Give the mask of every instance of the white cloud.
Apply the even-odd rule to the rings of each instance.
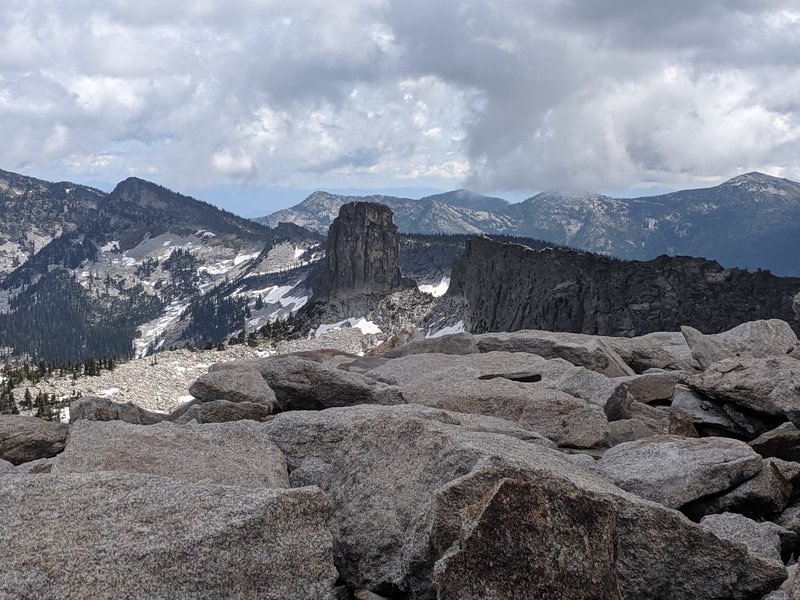
[[[8,0],[0,17],[0,138],[0,167],[46,177],[78,180],[86,174],[112,181],[133,174],[148,175],[179,190],[233,180],[304,187],[387,186],[399,181],[454,187],[465,181],[478,188],[535,190],[564,184],[594,189],[657,183],[671,185],[719,180],[744,170],[758,169],[800,179],[800,40],[796,34],[799,12],[791,0],[633,1],[589,3],[572,0],[478,0],[466,2],[363,0],[282,2],[277,0],[129,0],[49,2],[42,0]]]

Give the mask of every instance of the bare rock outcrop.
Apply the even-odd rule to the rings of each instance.
[[[133,425],[117,421],[105,423],[80,421],[72,425],[69,442],[53,468],[53,473],[94,473],[102,471],[130,472],[166,476],[191,482],[208,482],[254,488],[289,487],[286,459],[256,423],[246,421],[201,425],[178,425],[166,422],[150,426]]]
[[[287,457],[292,485],[319,485],[330,498],[335,563],[343,580],[353,589],[363,589],[388,597],[435,597],[436,574],[446,583],[448,570],[458,573],[457,553],[466,549],[465,560],[474,560],[494,542],[480,537],[502,498],[511,510],[500,530],[508,532],[507,545],[520,551],[498,555],[513,561],[511,565],[495,562],[499,574],[512,567],[531,570],[545,561],[536,549],[527,549],[522,542],[530,539],[530,527],[511,527],[511,523],[531,524],[530,503],[519,501],[518,493],[527,488],[504,488],[502,480],[522,481],[523,485],[559,481],[551,488],[556,494],[542,499],[542,509],[558,505],[560,493],[568,488],[586,501],[588,530],[578,531],[560,547],[567,549],[611,526],[607,508],[612,506],[618,542],[616,559],[606,549],[592,564],[570,565],[571,572],[590,574],[584,581],[596,581],[604,595],[608,561],[613,561],[614,578],[621,597],[680,600],[701,597],[712,600],[756,598],[776,589],[786,577],[785,568],[749,554],[745,546],[721,540],[675,511],[624,492],[600,476],[568,460],[558,452],[503,435],[467,431],[449,422],[448,413],[414,405],[398,406],[359,406],[322,411],[281,413],[262,426]],[[473,575],[477,590],[491,590],[496,581],[485,568]],[[540,522],[551,533],[560,530],[556,517]]]
[[[635,336],[658,331],[675,331],[684,324],[709,333],[727,330],[745,321],[778,318],[800,327],[792,311],[792,299],[800,287],[800,278],[776,277],[766,271],[753,273],[737,269],[725,269],[715,262],[699,258],[662,256],[648,261],[621,261],[604,256],[557,248],[537,250],[521,245],[497,242],[483,236],[468,240],[464,254],[454,261],[448,296],[459,296],[466,300],[468,307],[465,317],[467,329],[475,333],[537,329],[606,335]]]
[[[101,421],[120,421],[132,424],[145,425],[151,425],[168,419],[168,414],[158,413],[146,410],[130,402],[126,403],[119,403],[107,398],[91,396],[81,398],[71,403],[70,408],[70,422],[74,423],[80,420]]]
[[[5,475],[0,490],[0,596],[11,598],[194,598],[201,599],[230,598],[280,600],[299,598],[334,600],[333,590],[337,575],[332,559],[332,539],[325,525],[327,501],[318,488],[282,489],[247,489],[237,486],[202,484],[138,473],[102,472],[61,475]]]

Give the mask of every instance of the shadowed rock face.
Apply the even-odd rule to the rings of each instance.
[[[313,301],[327,301],[365,294],[387,294],[409,287],[401,277],[399,263],[399,241],[396,225],[392,221],[393,213],[387,206],[375,203],[356,202],[342,206],[338,216],[333,222],[328,233],[325,264],[313,288]]]
[[[648,262],[625,262],[602,256],[560,249],[534,250],[521,245],[494,242],[486,237],[468,240],[464,255],[454,262],[448,295],[465,297],[468,305],[465,323],[473,333],[530,329],[622,336],[635,336],[657,331],[677,330],[681,325],[689,325],[707,333],[719,332],[754,319],[778,318],[789,322],[797,332],[800,327],[792,308],[793,298],[800,288],[800,278],[775,277],[767,271],[752,273],[736,269],[724,269],[718,263],[698,258],[662,256]]]

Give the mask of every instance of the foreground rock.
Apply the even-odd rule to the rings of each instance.
[[[573,600],[622,600],[616,583],[617,538],[616,515],[613,505],[601,496],[586,492],[569,483],[555,479],[534,482],[503,479],[476,503],[462,509],[461,543],[453,546],[435,565],[438,600],[514,599],[523,594],[531,598],[569,598]],[[509,539],[514,539],[515,545],[506,544]]]
[[[225,400],[218,400],[210,402],[197,402],[181,411],[179,416],[174,419],[177,424],[185,424],[195,420],[198,424],[230,422],[243,420],[264,421],[273,413],[273,406],[261,403],[243,402],[232,402]]]
[[[719,360],[735,357],[760,358],[787,355],[795,349],[798,341],[797,336],[787,322],[779,319],[749,321],[722,333],[705,335],[691,327],[682,327],[681,330],[692,352],[693,356],[704,370]]]
[[[146,427],[117,422],[103,423],[80,421],[72,426],[69,442],[53,468],[53,473],[90,473],[100,471],[118,471],[168,476],[190,482],[208,482],[254,488],[269,488],[288,487],[288,474],[284,456],[254,422],[245,422],[182,426],[166,422]]]
[[[774,429],[761,435],[755,439],[749,442],[756,452],[766,458],[770,457],[774,457],[789,461],[800,462],[800,432],[794,424],[790,423],[786,423]]]
[[[589,448],[606,445],[609,431],[607,419],[602,406],[547,387],[545,384],[573,368],[564,361],[545,360],[537,356],[521,353],[492,352],[464,356],[442,355],[414,355],[392,360],[365,374],[371,378],[398,386],[407,402],[452,411],[503,418],[550,439],[562,447]]]
[[[293,485],[318,484],[329,496],[332,506],[330,525],[334,538],[334,554],[339,573],[351,589],[364,589],[385,596],[431,598],[437,595],[433,566],[442,584],[437,593],[448,598],[469,593],[458,580],[459,565],[453,554],[464,551],[464,560],[476,561],[497,544],[485,536],[491,522],[507,533],[506,547],[518,550],[515,557],[504,551],[492,567],[502,574],[526,564],[530,570],[547,563],[538,545],[530,546],[532,523],[539,522],[544,536],[554,535],[571,517],[565,514],[561,522],[548,511],[574,493],[587,509],[583,530],[575,531],[560,547],[573,550],[585,541],[594,549],[594,536],[602,531],[610,535],[607,507],[613,507],[618,545],[613,570],[622,598],[685,599],[750,599],[777,588],[786,576],[784,569],[748,554],[744,546],[723,541],[676,512],[624,492],[600,476],[565,459],[560,453],[503,435],[467,431],[450,423],[446,413],[413,405],[399,406],[361,406],[317,412],[289,412],[278,415],[262,426],[287,456]],[[505,479],[549,486],[554,479],[553,495],[541,498],[542,521],[530,513],[531,503],[518,500],[526,488],[497,487]],[[573,565],[573,572],[586,574],[598,587],[598,593],[605,594],[607,548],[586,565]],[[497,580],[487,568],[476,571],[470,581],[476,594],[495,589]],[[501,518],[496,507],[502,502],[512,511]],[[512,597],[509,588],[496,597]]]
[[[360,374],[347,372],[329,365],[307,360],[293,356],[285,356],[262,362],[260,374],[275,393],[280,411],[297,410],[320,410],[333,407],[350,406],[360,404],[399,404],[405,402],[399,391]]]
[[[5,475],[0,492],[0,596],[11,598],[196,598],[200,599],[227,598],[259,599],[314,598],[333,600],[332,589],[337,576],[331,557],[332,540],[325,526],[326,499],[318,489],[271,490],[195,484],[164,477],[127,473],[93,473],[65,475]]]
[[[597,464],[598,469],[620,487],[630,492],[673,508],[678,508],[702,497],[721,492],[755,475],[762,469],[762,459],[746,443],[726,438],[704,438],[694,439],[675,436],[654,436],[637,441],[620,444],[608,450]]]
[[[732,489],[723,493],[709,498],[701,499],[683,508],[683,512],[692,519],[699,520],[702,516],[715,513],[730,512],[738,513],[754,519],[764,517],[773,516],[785,509],[789,502],[792,491],[792,485],[783,474],[773,458],[763,461],[761,470],[753,477],[744,481]]]
[[[731,402],[751,410],[768,415],[785,417],[797,425],[800,421],[800,361],[786,355],[766,358],[740,358],[726,359],[716,363],[703,372],[689,377],[688,382],[691,387],[705,395],[720,401]]]
[[[701,525],[714,533],[719,538],[742,543],[746,545],[750,553],[760,556],[766,560],[771,561],[783,566],[782,557],[782,537],[788,540],[792,539],[796,541],[797,535],[773,523],[760,523],[739,514],[727,513],[706,516],[701,521]]]
[[[126,403],[119,403],[104,397],[85,397],[70,403],[70,422],[74,423],[80,420],[101,421],[123,421],[131,424],[150,425],[164,421],[169,417],[165,414],[148,411],[130,402]]]
[[[615,377],[635,374],[632,370],[613,349],[598,338],[573,334],[534,330],[524,330],[511,333],[491,333],[475,336],[476,343],[481,352],[524,352],[550,359],[561,358],[577,366],[582,366],[610,377]]]
[[[42,458],[53,457],[64,449],[68,433],[68,428],[65,424],[51,422],[33,417],[14,415],[0,415],[0,459],[7,461],[15,465]]]
[[[231,402],[247,402],[275,406],[276,400],[274,393],[257,371],[250,369],[231,369],[206,373],[200,377],[190,386],[189,391],[192,396],[204,402],[219,400],[225,400]]]

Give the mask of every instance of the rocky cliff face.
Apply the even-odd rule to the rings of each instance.
[[[699,258],[662,256],[647,262],[626,262],[592,254],[561,249],[536,250],[520,245],[495,242],[486,238],[475,238],[467,242],[464,255],[455,261],[448,295],[464,297],[469,307],[464,323],[471,332],[512,331],[523,329],[540,329],[606,335],[633,336],[661,330],[676,330],[683,325],[690,325],[707,333],[718,332],[752,319],[779,318],[790,322],[796,330],[800,328],[792,309],[792,298],[800,289],[800,278],[775,277],[765,270],[753,273],[736,269],[723,269],[718,263]]]
[[[387,206],[375,203],[358,202],[343,205],[329,230],[326,249],[326,257],[312,286],[313,291],[312,300],[307,313],[311,314],[335,316],[351,316],[356,313],[363,314],[388,295],[394,292],[415,287],[414,282],[401,276],[399,264],[399,239],[396,227],[392,219],[392,211]]]

